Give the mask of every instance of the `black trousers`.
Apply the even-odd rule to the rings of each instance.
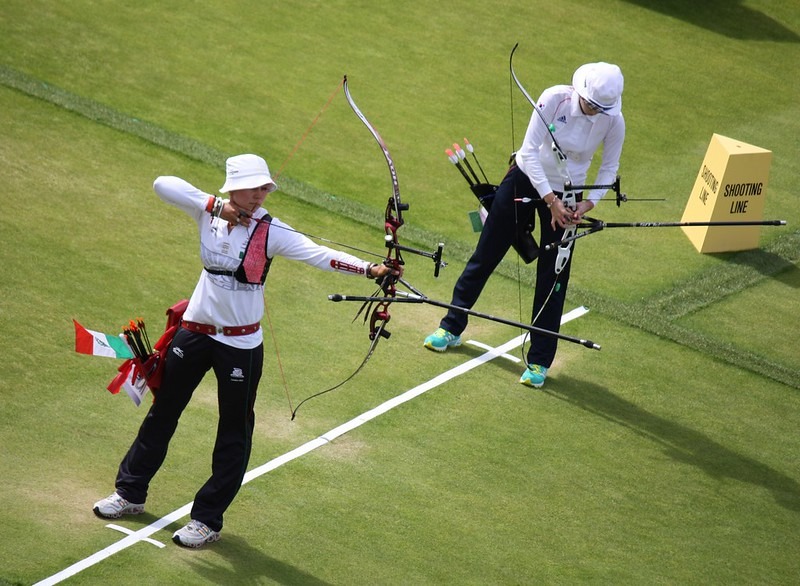
[[[475,250],[454,288],[451,304],[469,309],[477,302],[490,276],[513,244],[517,231],[517,225],[526,223],[533,213],[538,213],[541,251],[537,260],[537,272],[531,319],[540,314],[533,325],[543,329],[559,332],[573,255],[558,276],[555,272],[557,250],[545,251],[544,246],[562,240],[564,229],[552,230],[550,212],[525,174],[516,165],[512,165],[498,188]],[[550,367],[556,354],[557,338],[532,333],[527,358],[527,363]],[[467,328],[468,316],[461,312],[450,310],[440,323],[440,327],[458,336]]]
[[[239,491],[250,457],[254,422],[254,405],[263,365],[263,345],[250,349],[237,349],[218,342],[204,334],[194,333],[181,328],[177,333],[169,350],[161,387],[140,428],[137,436],[120,465],[115,485],[118,494],[131,502],[144,503],[147,498],[149,483],[164,462],[170,442],[182,413],[205,374],[212,368],[217,379],[219,417],[212,459],[211,476],[196,494],[190,518],[203,522],[216,532],[222,529],[223,514]]]

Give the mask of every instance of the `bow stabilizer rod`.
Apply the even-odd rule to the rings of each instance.
[[[620,203],[632,201],[666,201],[666,198],[628,198],[627,194],[621,192],[620,185],[620,177],[618,174],[615,181],[611,184],[572,185],[571,182],[566,182],[564,188],[566,192],[571,191],[576,192],[586,190],[596,190],[600,189],[611,190],[615,193],[615,201],[618,208],[622,204]]]
[[[544,249],[549,251],[556,247],[565,243],[573,241],[606,228],[649,228],[672,227],[700,227],[723,226],[785,226],[787,222],[783,220],[739,221],[713,221],[703,222],[699,221],[681,222],[634,222],[630,223],[610,222],[606,222],[599,220],[595,220],[585,217],[588,222],[583,222],[577,225],[581,228],[588,228],[587,230],[573,235],[559,242],[546,245]]]
[[[589,349],[600,350],[601,346],[593,341],[565,335],[560,333],[515,321],[476,311],[440,301],[421,295],[408,293],[403,291],[397,291],[397,297],[389,298],[383,297],[356,296],[337,294],[328,295],[329,300],[335,302],[349,301],[366,303],[370,302],[381,303],[408,303],[427,304],[457,311],[479,318],[526,330],[530,332],[556,338],[565,341],[581,345]]]
[[[433,252],[429,252],[405,246],[394,241],[391,235],[385,235],[385,244],[387,249],[410,252],[423,257],[432,259],[434,263],[434,277],[438,278],[441,268],[447,267],[447,262],[442,261],[444,243],[440,241],[437,245],[437,249]]]

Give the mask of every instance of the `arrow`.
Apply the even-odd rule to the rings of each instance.
[[[463,167],[460,163],[459,157],[450,149],[446,149],[445,152],[452,164],[453,163],[472,188],[475,184],[469,176],[465,171]]]
[[[476,155],[475,154],[473,145],[469,141],[465,136],[464,141],[466,150],[472,155],[482,174],[486,183],[489,183],[488,179]]]

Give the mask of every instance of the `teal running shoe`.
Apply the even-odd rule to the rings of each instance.
[[[450,347],[457,347],[461,345],[461,337],[450,333],[442,328],[438,328],[437,330],[426,338],[423,345],[427,348],[439,352],[443,352]]]
[[[525,385],[536,388],[541,388],[543,385],[547,376],[548,368],[538,365],[533,364],[528,366],[527,370],[522,375],[519,382]]]

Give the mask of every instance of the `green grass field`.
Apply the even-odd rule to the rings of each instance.
[[[35,584],[79,564],[67,584],[795,584],[800,573],[800,297],[800,204],[793,185],[800,172],[797,66],[800,61],[800,12],[792,2],[616,0],[604,3],[376,2],[144,2],[7,0],[0,9],[0,171],[6,198],[0,218],[0,376],[1,508],[0,584]],[[407,255],[406,278],[430,297],[446,301],[476,239],[467,217],[476,202],[443,151],[468,136],[491,180],[499,181],[509,154],[521,139],[531,109],[509,80],[508,55],[516,42],[515,71],[532,95],[555,83],[568,83],[576,66],[595,59],[616,62],[626,75],[624,107],[628,131],[620,172],[629,198],[665,198],[664,202],[601,203],[593,215],[609,222],[679,221],[713,132],[773,151],[764,218],[787,219],[788,226],[763,228],[758,250],[700,255],[680,229],[611,229],[578,241],[567,309],[583,305],[591,312],[564,326],[563,332],[601,343],[600,353],[563,342],[550,377],[541,392],[517,384],[522,367],[501,357],[484,363],[247,482],[226,515],[222,541],[198,552],[177,548],[169,537],[187,518],[177,517],[148,535],[166,548],[142,540],[94,563],[87,560],[126,538],[91,513],[92,504],[112,491],[116,468],[146,411],[105,390],[118,362],[74,353],[73,317],[89,328],[112,333],[138,315],[157,333],[167,307],[192,293],[200,268],[192,220],[157,200],[150,187],[156,175],[175,174],[212,193],[222,184],[225,156],[254,151],[266,157],[282,188],[266,202],[271,213],[302,230],[381,253],[383,207],[391,190],[380,149],[336,89],[346,73],[354,100],[384,138],[396,163],[403,200],[411,204],[400,238],[426,250],[443,240],[448,267],[434,280],[429,259]],[[485,354],[471,345],[437,356],[420,345],[439,322],[440,309],[415,305],[394,305],[390,339],[381,342],[368,365],[346,386],[305,404],[292,422],[289,405],[342,380],[359,365],[369,344],[364,324],[351,322],[357,305],[329,303],[328,293],[370,294],[369,284],[278,259],[266,285],[275,342],[268,334],[251,469],[281,457],[417,386]],[[146,514],[116,523],[129,531],[143,530],[184,508],[207,477],[217,420],[214,380],[207,378],[185,413],[164,466],[152,484]],[[521,265],[510,253],[474,309],[516,320],[528,315],[535,266]],[[514,329],[473,319],[465,337],[498,347],[520,334]],[[292,157],[294,147],[333,94],[332,100]]]

